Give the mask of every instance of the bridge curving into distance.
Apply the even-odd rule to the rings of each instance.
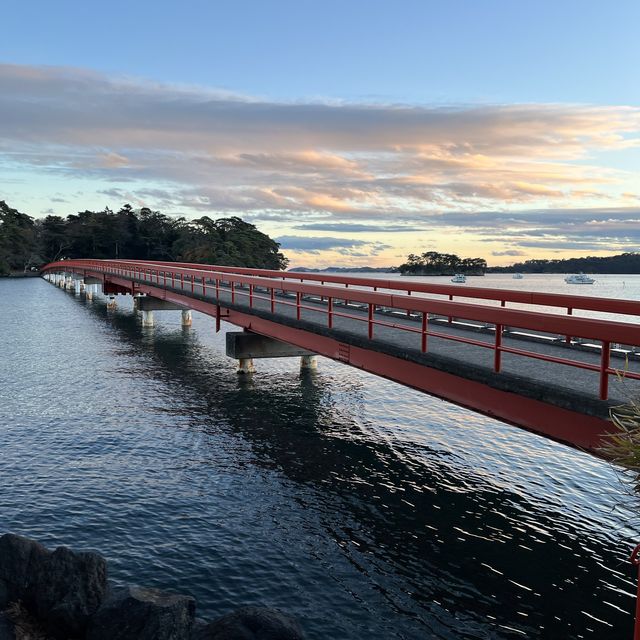
[[[222,320],[241,328],[253,338],[261,336],[263,350],[240,340],[241,357],[314,353],[351,365],[549,438],[596,453],[605,434],[614,430],[609,410],[640,394],[640,302],[600,298],[392,280],[153,261],[111,260],[67,260],[48,264],[41,270],[46,280],[80,292],[83,284],[89,297],[98,285],[106,296],[142,295],[143,309],[192,309],[213,317],[218,331]]]

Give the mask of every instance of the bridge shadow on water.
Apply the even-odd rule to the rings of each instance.
[[[624,566],[612,571],[621,558],[608,540],[599,540],[588,526],[582,531],[569,521],[558,503],[531,499],[522,492],[491,483],[486,474],[475,474],[447,450],[390,438],[367,420],[357,406],[364,404],[361,377],[355,376],[336,393],[335,380],[324,374],[259,371],[254,379],[233,375],[222,351],[217,354],[201,342],[196,331],[161,325],[151,330],[142,328],[137,316],[127,311],[107,312],[102,304],[85,304],[88,311],[110,323],[128,352],[154,358],[149,374],[171,382],[172,393],[183,394],[195,429],[209,433],[202,446],[215,448],[221,419],[232,434],[250,444],[253,465],[281,475],[299,488],[293,505],[333,544],[335,551],[356,571],[343,577],[343,587],[353,593],[354,607],[383,618],[398,638],[629,638],[632,632],[631,570]],[[375,611],[366,594],[373,592],[387,604],[387,611]],[[310,557],[308,562],[331,562],[325,558]],[[348,407],[335,395],[347,395]]]

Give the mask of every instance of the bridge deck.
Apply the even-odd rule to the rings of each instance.
[[[608,401],[599,400],[599,372],[581,369],[562,364],[507,353],[503,353],[500,373],[494,373],[494,356],[495,328],[487,328],[488,333],[481,332],[471,324],[462,322],[440,323],[430,331],[447,335],[451,338],[469,338],[485,344],[486,348],[429,334],[427,339],[428,353],[421,352],[421,337],[418,323],[402,314],[392,316],[376,317],[376,321],[392,323],[394,327],[375,325],[373,339],[368,338],[368,312],[356,304],[334,306],[333,329],[327,329],[327,303],[307,297],[302,300],[299,320],[294,296],[280,295],[275,297],[275,312],[271,314],[271,302],[267,291],[255,292],[250,307],[248,290],[235,288],[234,303],[229,285],[219,285],[217,299],[214,280],[207,282],[204,296],[195,292],[194,297],[253,314],[324,335],[334,335],[347,344],[365,345],[369,348],[416,361],[463,377],[467,377],[535,398],[542,398],[566,407],[581,405],[584,412],[604,417],[608,416],[609,407],[618,405],[640,396],[640,381],[624,377],[627,370],[640,374],[640,364],[637,360],[620,358],[611,365],[620,371],[620,376],[611,376]],[[526,342],[526,350],[546,356],[571,359],[596,366],[600,365],[600,350],[599,345],[591,352],[568,346],[562,341],[539,342],[534,339]],[[522,337],[513,338],[505,331],[502,340],[503,347],[523,349]],[[167,286],[167,290],[191,296],[189,287],[184,288]],[[274,279],[274,286],[281,286],[281,282]],[[399,331],[397,327],[405,327],[407,331]],[[356,317],[344,317],[341,313]]]
[[[640,302],[493,290],[460,291],[440,285],[398,284],[336,277],[332,283],[304,282],[302,275],[198,265],[126,261],[75,261],[48,264],[44,271],[72,273],[104,283],[106,293],[142,293],[226,319],[233,324],[308,349],[569,444],[597,452],[604,433],[613,429],[609,416],[610,408],[640,396],[640,331],[636,321],[624,322],[572,316],[573,309],[640,318]],[[505,308],[506,302],[533,305],[533,311]],[[464,295],[493,301],[488,303],[452,301]],[[568,315],[548,313],[548,306],[563,308]],[[425,298],[423,294],[446,295],[450,300]],[[575,341],[565,336],[580,336],[584,341]]]

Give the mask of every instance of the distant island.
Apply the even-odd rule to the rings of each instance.
[[[493,273],[511,273],[515,272],[526,273],[574,273],[579,272],[599,274],[640,274],[640,252],[629,252],[613,256],[603,257],[588,256],[583,258],[557,259],[553,260],[533,259],[503,267],[489,267],[486,272]]]
[[[486,260],[482,258],[461,258],[455,254],[440,253],[433,251],[429,251],[419,255],[411,254],[407,257],[407,262],[398,267],[399,272],[404,276],[444,276],[453,275],[458,273],[468,275],[484,275],[487,268]]]
[[[439,253],[431,251],[419,255],[411,254],[407,257],[407,262],[397,267],[338,267],[316,268],[296,267],[289,271],[316,273],[331,272],[364,272],[399,273],[404,276],[448,276],[460,273],[467,275],[485,275],[485,273],[573,273],[614,274],[640,274],[640,252],[631,252],[605,257],[590,256],[582,258],[556,259],[552,260],[542,259],[533,259],[506,266],[488,266],[483,258],[461,258],[454,254]]]
[[[313,273],[335,273],[335,272],[339,273],[343,272],[354,273],[354,272],[361,273],[371,272],[384,273],[393,273],[398,272],[398,267],[371,267],[367,266],[361,267],[334,267],[321,268],[296,267],[289,269],[290,272]]]

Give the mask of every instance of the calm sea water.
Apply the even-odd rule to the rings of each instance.
[[[341,364],[321,359],[317,375],[300,376],[296,360],[259,361],[252,380],[240,378],[224,352],[224,334],[215,334],[213,319],[195,313],[191,330],[182,330],[178,312],[156,312],[157,327],[145,330],[122,296],[118,312],[107,312],[103,302],[86,303],[37,279],[0,281],[0,530],[30,535],[46,544],[97,549],[108,557],[112,579],[175,590],[197,596],[200,616],[212,617],[247,603],[283,608],[300,619],[310,639],[374,639],[631,638],[635,585],[627,554],[639,539],[637,507],[614,469],[605,462]],[[640,298],[640,277],[601,277],[584,294]],[[558,276],[512,281],[508,275],[482,279],[484,285],[571,291]]]

